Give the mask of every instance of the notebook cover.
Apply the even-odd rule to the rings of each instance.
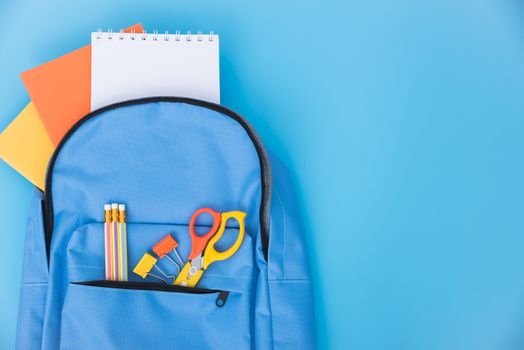
[[[45,179],[45,175],[47,164],[54,150],[52,143],[36,110],[34,105],[31,101],[0,135],[0,157],[40,189],[44,190]]]
[[[52,142],[56,146],[71,127],[82,117],[90,112],[91,94],[91,45],[87,45],[49,62],[22,73],[21,77]],[[140,23],[124,30],[129,33],[135,30],[139,34],[144,30]]]

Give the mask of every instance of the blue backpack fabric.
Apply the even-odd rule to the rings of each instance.
[[[186,98],[159,97],[129,101],[105,107],[86,116],[75,125],[57,148],[48,166],[45,193],[35,191],[28,222],[17,332],[17,349],[274,349],[310,349],[315,347],[312,290],[300,219],[287,169],[274,157],[269,157],[253,128],[239,115],[219,105]],[[146,281],[157,283],[154,288],[144,287],[143,280],[131,271],[143,254],[169,232],[179,241],[178,251],[185,260],[191,245],[188,227],[190,216],[200,207],[209,207],[222,212],[236,210],[246,211],[246,234],[242,246],[230,259],[213,264],[204,274],[197,289],[175,290],[148,277]],[[127,208],[127,226],[129,281],[111,285],[104,282],[103,205],[110,202],[125,203]],[[233,220],[228,226],[218,248],[226,249],[235,240],[238,229]],[[218,306],[217,298],[227,296],[224,306]]]

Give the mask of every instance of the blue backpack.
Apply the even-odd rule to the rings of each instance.
[[[269,157],[253,128],[238,114],[219,105],[186,98],[160,97],[129,101],[109,106],[88,114],[71,129],[57,148],[48,166],[45,193],[36,190],[28,221],[17,335],[17,349],[310,349],[315,348],[312,289],[299,216],[287,169],[275,158]],[[196,289],[163,284],[149,277],[145,280],[130,272],[146,251],[169,232],[180,243],[177,249],[182,257],[187,257],[191,245],[188,224],[193,213],[201,207],[209,207],[221,212],[240,210],[247,213],[245,220],[245,237],[239,250],[229,259],[215,263],[206,270]],[[104,269],[104,226],[103,205],[109,202],[125,203],[127,207],[127,236],[129,267],[129,282],[106,283]],[[219,243],[226,249],[235,239],[238,226],[233,219]]]

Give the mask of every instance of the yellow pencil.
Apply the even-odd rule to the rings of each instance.
[[[104,241],[105,263],[105,276],[106,280],[112,280],[112,269],[111,271],[112,263],[112,253],[110,245],[111,235],[111,204],[104,204]]]
[[[112,280],[117,280],[118,274],[118,251],[117,247],[118,223],[118,203],[111,203],[111,226],[110,245],[112,256],[111,274]]]
[[[127,244],[126,219],[126,209],[124,204],[120,204],[119,207],[118,242],[118,269],[119,271],[118,280],[123,281],[127,281],[128,277],[127,272],[128,268],[127,257]]]

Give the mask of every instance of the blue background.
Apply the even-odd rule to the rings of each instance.
[[[267,146],[284,159],[293,172],[305,214],[314,275],[319,347],[338,349],[495,349],[524,349],[524,90],[524,5],[517,0],[479,1],[440,0],[436,1],[255,1],[235,0],[207,1],[4,1],[0,2],[0,130],[4,128],[29,101],[18,73],[89,43],[89,32],[100,28],[120,28],[141,21],[147,29],[213,30],[221,36],[222,103],[245,115],[256,126]],[[31,185],[4,163],[0,163],[0,279],[0,349],[13,348],[25,226]]]

